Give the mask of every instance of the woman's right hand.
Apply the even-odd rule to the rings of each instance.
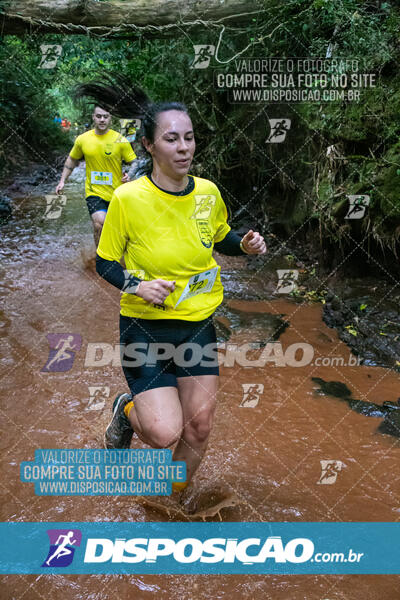
[[[136,292],[136,295],[140,297],[146,301],[153,304],[163,304],[168,295],[175,290],[175,281],[168,281],[160,279],[148,281],[141,281],[139,287]]]

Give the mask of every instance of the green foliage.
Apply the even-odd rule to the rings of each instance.
[[[0,172],[4,173],[11,165],[15,167],[22,158],[41,163],[49,162],[50,158],[57,152],[64,152],[71,140],[53,122],[54,115],[59,109],[57,101],[52,93],[52,84],[53,74],[47,70],[38,68],[41,55],[39,43],[29,43],[15,37],[8,37],[0,46],[0,54],[2,65],[0,72],[0,158]]]
[[[400,225],[399,187],[400,171],[399,121],[400,107],[399,41],[400,13],[397,3],[372,0],[288,0],[264,0],[269,16],[261,12],[253,17],[246,27],[235,27],[228,22],[217,53],[208,69],[192,69],[193,44],[218,44],[220,25],[212,24],[205,28],[178,27],[168,36],[141,37],[137,32],[120,32],[118,37],[93,38],[82,35],[6,37],[0,47],[2,94],[0,98],[0,150],[3,159],[35,153],[38,161],[53,151],[67,152],[71,141],[51,123],[56,111],[81,125],[90,119],[90,108],[75,107],[71,99],[71,89],[77,82],[88,81],[103,69],[120,71],[146,90],[153,100],[180,100],[187,104],[195,126],[197,151],[194,173],[217,181],[225,199],[234,213],[246,205],[254,220],[265,221],[289,234],[316,224],[319,228],[321,241],[338,239],[344,248],[351,225],[342,221],[346,210],[346,194],[371,194],[370,216],[361,223],[363,233],[392,248]],[[229,104],[226,93],[217,91],[214,82],[215,69],[234,73],[234,57],[325,57],[329,47],[333,57],[362,60],[361,72],[376,74],[377,86],[362,90],[360,102],[309,103],[288,105],[270,104]],[[265,144],[269,128],[268,119],[282,117],[292,119],[292,127],[284,144]],[[61,44],[63,52],[55,70],[38,69],[42,43]],[[333,145],[338,155],[329,159],[326,148]]]

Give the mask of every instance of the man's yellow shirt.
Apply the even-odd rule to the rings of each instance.
[[[124,256],[127,271],[141,279],[148,280],[160,279],[176,282],[175,291],[168,295],[162,307],[152,304],[133,294],[123,293],[121,299],[121,315],[145,319],[180,319],[199,322],[211,315],[223,300],[223,289],[220,278],[220,269],[212,255],[214,242],[222,241],[230,230],[227,220],[227,210],[216,185],[205,179],[194,177],[194,190],[180,197],[163,191],[153,184],[147,175],[118,188],[113,194],[103,227],[97,253],[105,260],[118,261]]]
[[[84,157],[86,162],[86,174],[85,191],[86,197],[93,195],[98,196],[106,201],[110,201],[114,190],[121,185],[122,171],[122,160],[126,162],[130,162],[134,160],[136,156],[129,142],[119,133],[110,129],[105,135],[97,135],[93,129],[78,136],[70,153],[70,157],[76,160],[79,160]]]

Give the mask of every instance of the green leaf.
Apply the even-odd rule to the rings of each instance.
[[[349,325],[345,327],[350,334],[354,336],[356,336],[358,335],[357,332],[352,325]]]

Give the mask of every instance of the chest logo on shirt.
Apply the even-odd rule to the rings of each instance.
[[[112,153],[113,149],[113,145],[112,143],[108,143],[106,144],[105,145],[105,154],[106,156],[110,156]]]
[[[212,232],[209,223],[209,218],[216,201],[216,195],[204,194],[202,195],[194,195],[195,203],[194,211],[190,218],[192,219],[196,219],[196,223],[199,236],[201,242],[206,248],[210,248],[212,244],[213,238]]]

